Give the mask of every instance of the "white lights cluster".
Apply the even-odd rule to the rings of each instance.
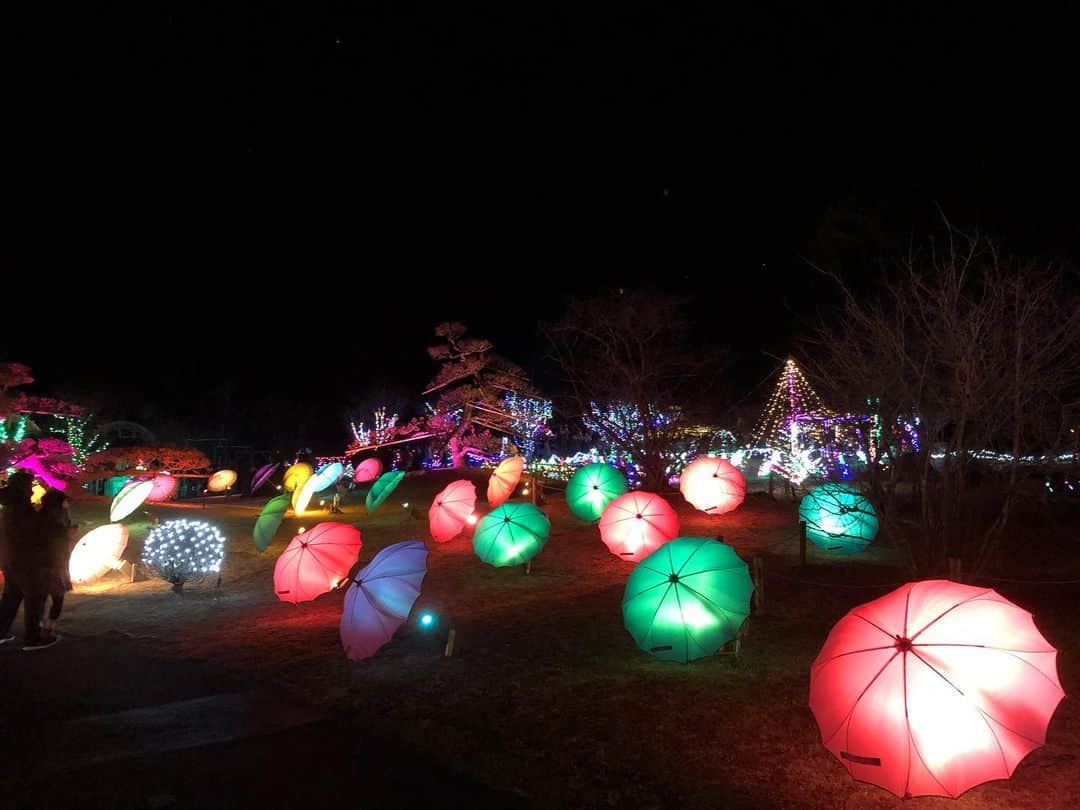
[[[186,582],[198,581],[209,573],[220,571],[224,553],[225,536],[217,527],[207,522],[183,519],[176,519],[155,526],[148,535],[143,547],[142,563],[156,572],[160,577],[173,584],[177,591]]]

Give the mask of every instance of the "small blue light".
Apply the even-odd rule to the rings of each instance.
[[[435,621],[434,615],[430,613],[423,613],[420,618],[420,624],[424,627],[429,627],[433,625]]]

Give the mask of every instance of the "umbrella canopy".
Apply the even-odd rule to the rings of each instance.
[[[303,484],[313,473],[311,466],[303,462],[299,462],[290,466],[285,472],[283,480],[283,486],[286,491],[294,491],[303,485]]]
[[[884,597],[854,608],[834,626],[811,669],[810,703],[824,743],[856,779],[876,784],[899,796],[941,795],[955,797],[981,782],[1009,777],[1023,757],[1044,743],[1047,724],[1064,694],[1057,676],[1056,651],[1036,628],[1031,615],[994,591],[939,579],[906,584]]]
[[[663,496],[653,493],[637,491],[627,493],[613,500],[602,513],[599,526],[601,539],[611,552],[622,559],[630,561],[639,561],[679,534],[679,522],[676,512]]]
[[[318,489],[321,482],[317,476],[312,475],[305,480],[302,485],[295,489],[291,497],[291,501],[294,512],[298,515],[304,513],[309,505],[312,498]]]
[[[583,521],[592,522],[599,520],[605,509],[613,500],[627,492],[628,488],[626,479],[620,471],[610,465],[601,463],[593,463],[578,469],[567,484],[566,495],[567,504],[572,513]]]
[[[679,537],[667,543],[637,565],[628,578],[622,605],[625,626],[640,648],[662,660],[686,662],[715,653],[726,643],[734,638],[748,614],[753,585],[746,565],[729,546],[709,538]]]
[[[498,567],[524,564],[537,555],[548,540],[550,533],[550,523],[545,514],[530,503],[510,503],[496,508],[482,519],[477,526],[473,540],[474,551],[482,561]]]
[[[437,494],[429,510],[429,527],[432,537],[438,542],[446,542],[454,538],[464,527],[475,506],[477,495],[475,484],[467,480],[458,480],[451,483]]]
[[[149,479],[153,486],[146,500],[150,502],[159,502],[169,500],[175,495],[179,483],[179,479],[169,474],[158,474]]]
[[[687,501],[697,509],[713,515],[723,514],[735,510],[743,501],[746,494],[746,481],[741,471],[724,458],[704,456],[696,459],[686,466],[681,473],[679,482],[680,492]]]
[[[320,492],[334,485],[340,479],[344,472],[344,466],[339,462],[332,462],[323,466],[312,476],[318,480],[315,492]]]
[[[255,522],[252,533],[255,547],[260,552],[265,551],[282,522],[285,514],[290,505],[290,495],[282,494],[271,499],[263,508]]]
[[[214,473],[209,479],[206,488],[212,492],[223,492],[229,489],[236,483],[237,477],[236,471],[228,469],[223,469]]]
[[[491,507],[496,507],[505,502],[513,492],[520,480],[524,467],[524,458],[520,456],[512,456],[502,461],[493,471],[489,480],[487,491],[487,501]]]
[[[363,460],[355,469],[353,479],[355,483],[362,483],[375,480],[382,474],[382,462],[377,458],[373,457]]]
[[[80,539],[72,551],[69,561],[69,572],[72,582],[79,583],[94,580],[120,565],[122,556],[127,545],[129,535],[127,527],[118,523],[110,523],[91,530]]]
[[[117,522],[127,517],[142,505],[153,489],[153,483],[150,479],[141,481],[130,481],[115,495],[110,507],[110,522]]]
[[[292,539],[275,564],[274,575],[275,594],[283,601],[297,603],[311,600],[335,588],[346,578],[351,567],[356,563],[362,543],[360,530],[351,525],[332,522],[318,523],[309,531],[297,535]]]
[[[257,469],[252,478],[251,483],[251,493],[253,494],[265,484],[268,482],[280,466],[280,463],[272,463],[263,465]]]
[[[369,657],[390,640],[396,630],[407,618],[419,594],[427,569],[427,550],[421,540],[410,540],[394,544],[379,551],[370,563],[358,572],[346,592],[343,612],[340,624],[340,636],[347,657],[352,660],[360,660]]]
[[[389,496],[405,476],[404,471],[394,470],[381,475],[375,482],[367,494],[365,503],[368,513],[374,512]]]
[[[808,539],[825,550],[839,554],[850,554],[863,550],[877,534],[879,523],[873,506],[857,488],[848,485],[829,482],[814,488],[803,497],[799,507],[799,519],[806,522]]]

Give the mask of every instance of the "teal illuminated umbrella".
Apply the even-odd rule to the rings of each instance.
[[[593,463],[578,469],[567,484],[566,493],[567,504],[572,513],[583,521],[592,522],[599,520],[604,510],[611,501],[628,491],[626,479],[620,471],[610,465],[602,463]]]
[[[478,523],[473,539],[474,551],[482,561],[498,567],[524,564],[536,556],[548,540],[550,533],[550,522],[541,510],[529,503],[506,503],[490,512]]]
[[[252,533],[255,547],[260,552],[265,551],[282,522],[286,512],[290,505],[291,498],[290,494],[282,494],[273,498],[266,503],[256,520]]]
[[[799,519],[806,522],[808,539],[823,549],[838,554],[851,554],[863,550],[878,533],[879,523],[873,506],[857,488],[845,484],[828,482],[813,489],[804,496],[799,506]]]
[[[389,496],[405,476],[405,471],[395,470],[381,475],[373,484],[367,494],[365,502],[368,513],[374,512]]]
[[[640,648],[662,660],[686,662],[715,653],[726,643],[734,638],[748,614],[753,585],[746,565],[728,545],[709,538],[695,537],[679,537],[665,544],[639,563],[628,577],[622,605],[625,626]]]

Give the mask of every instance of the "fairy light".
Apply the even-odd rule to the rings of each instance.
[[[163,579],[171,583],[175,591],[180,591],[186,582],[197,582],[211,572],[220,572],[224,554],[225,535],[215,526],[207,522],[184,519],[175,519],[155,526],[149,533],[143,546],[142,563]]]

